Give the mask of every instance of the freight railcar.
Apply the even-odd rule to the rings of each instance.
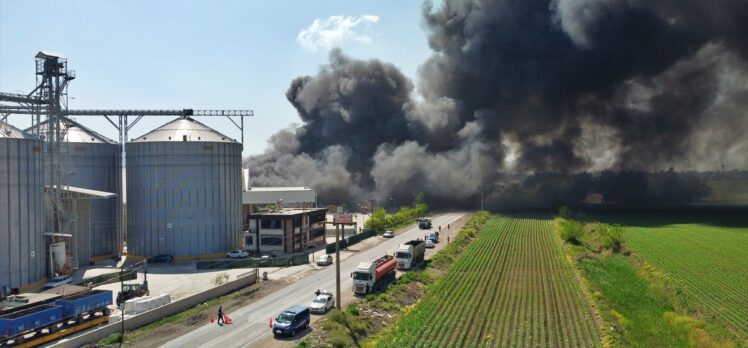
[[[33,347],[108,321],[109,311],[108,306],[112,304],[112,292],[108,290],[93,290],[73,295],[59,298],[52,302],[13,312],[0,316],[0,346],[10,346]]]

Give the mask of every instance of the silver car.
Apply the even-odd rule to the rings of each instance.
[[[326,254],[319,257],[316,262],[318,266],[322,266],[329,265],[333,263],[333,256],[331,255]]]

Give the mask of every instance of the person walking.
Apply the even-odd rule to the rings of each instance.
[[[224,316],[222,308],[222,306],[219,306],[217,317],[217,322],[219,326],[223,326],[224,324]]]

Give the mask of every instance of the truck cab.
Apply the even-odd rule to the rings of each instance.
[[[364,295],[370,293],[374,290],[382,287],[388,282],[395,280],[396,272],[396,261],[394,256],[390,255],[385,255],[370,263],[363,262],[359,264],[357,268],[351,275],[353,284],[352,288],[354,293],[360,295]]]
[[[395,257],[397,262],[397,269],[410,269],[416,266],[424,260],[425,246],[423,241],[419,240],[412,240],[399,247],[395,253]]]
[[[374,275],[375,268],[373,263],[367,263],[363,262],[358,265],[357,269],[351,274],[353,281],[353,289],[354,293],[360,294],[364,294],[368,293],[373,288],[375,280]]]

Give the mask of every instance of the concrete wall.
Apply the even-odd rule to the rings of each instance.
[[[129,331],[181,312],[210,300],[224,295],[242,288],[254,284],[257,280],[258,272],[256,268],[254,271],[237,276],[238,279],[216,287],[206,291],[171,303],[166,305],[126,319],[125,322],[125,330]],[[121,323],[118,322],[102,326],[79,336],[63,339],[49,347],[68,348],[72,348],[79,347],[83,345],[97,342],[100,340],[120,331],[121,327]]]

